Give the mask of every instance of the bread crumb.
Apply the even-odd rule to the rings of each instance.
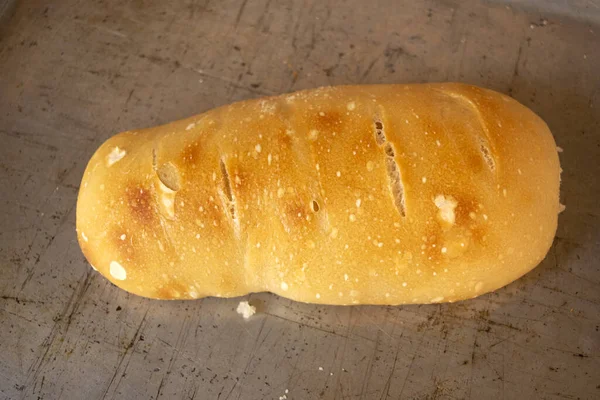
[[[435,196],[434,203],[438,207],[439,211],[439,216],[442,220],[451,224],[455,224],[455,214],[454,210],[457,206],[457,201],[451,196],[440,195]]]
[[[318,293],[316,293],[315,297],[318,299],[320,299],[321,295]]]
[[[372,171],[374,168],[374,163],[372,161],[368,161],[366,165],[368,171]]]
[[[186,127],[186,131],[188,131],[194,128],[196,124],[195,123],[191,123]]]
[[[441,147],[441,142],[438,140],[436,140],[436,145],[439,147]]]
[[[563,212],[566,208],[566,206],[564,204],[560,203],[559,204],[559,208],[558,212],[559,214]],[[83,236],[83,233],[82,234]]]
[[[351,102],[347,103],[347,109],[348,111],[352,111],[354,110],[356,106],[354,102]]]
[[[422,183],[426,183],[427,182],[427,178],[426,177],[422,177]]]
[[[111,166],[123,158],[127,153],[124,149],[120,149],[117,145],[111,152],[107,157],[107,164],[109,167]]]
[[[319,367],[319,369],[318,367],[319,371],[323,371],[323,367]]]
[[[440,296],[441,297],[438,297],[431,299],[431,303],[436,303],[440,302],[444,300],[444,297]]]
[[[270,166],[272,162],[272,156],[270,152],[267,157],[268,165]]]
[[[347,274],[344,274],[344,280],[347,281],[348,281],[349,277]]]
[[[256,152],[259,153],[261,152],[262,148],[260,144],[256,144],[255,149]]]
[[[336,174],[337,177],[340,177],[341,176],[341,172],[339,171],[337,171]]]
[[[286,282],[282,281],[280,286],[283,291],[287,291],[289,288],[288,284]]]
[[[238,305],[237,309],[236,310],[238,314],[242,315],[244,319],[248,319],[249,318],[256,313],[256,307],[253,306],[248,303],[248,301],[241,301]]]
[[[314,130],[310,130],[308,134],[308,139],[313,141],[317,139],[319,133],[318,131],[313,129]]]
[[[127,276],[126,270],[125,270],[121,264],[116,261],[111,261],[109,268],[111,276],[118,280],[125,280]]]
[[[355,222],[356,220],[356,216],[354,214],[350,214],[349,216],[349,220],[352,222]]]
[[[558,153],[562,153],[564,151],[563,148],[562,148],[559,146],[556,147]]]
[[[82,230],[81,235],[82,237],[85,242],[88,242],[88,238]]]

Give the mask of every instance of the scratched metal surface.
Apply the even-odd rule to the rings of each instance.
[[[521,10],[519,1],[484,3],[477,1],[372,1],[348,0],[336,4],[319,1],[89,1],[63,0],[52,2],[2,0],[0,40],[0,399],[193,399],[534,399],[591,399],[600,397],[600,208],[598,201],[600,193],[600,23],[598,2],[580,0],[569,12],[556,0],[532,2]],[[449,80],[470,82],[509,93],[545,118],[564,152],[562,198],[566,205],[553,248],[540,266],[510,286],[471,301],[454,304],[394,307],[333,307],[298,304],[266,293],[248,296],[260,312],[246,322],[234,311],[240,299],[162,302],[146,300],[120,291],[90,269],[77,246],[74,229],[75,203],[80,178],[89,156],[102,141],[118,131],[169,122],[236,100],[331,84],[439,81]],[[551,12],[544,12],[544,3],[552,4]]]

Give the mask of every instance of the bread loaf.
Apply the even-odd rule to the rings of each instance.
[[[193,299],[209,296],[232,297],[265,290],[298,301],[329,304],[388,304],[448,302],[471,298],[507,285],[535,267],[547,253],[556,231],[559,208],[560,167],[555,142],[546,124],[530,110],[501,93],[461,84],[421,84],[328,87],[232,104],[180,121],[153,128],[123,132],[107,140],[92,157],[83,176],[77,204],[77,225],[79,244],[90,263],[113,284],[138,295],[160,299]]]

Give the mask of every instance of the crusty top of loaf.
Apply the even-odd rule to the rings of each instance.
[[[131,292],[152,298],[181,299],[214,296],[232,297],[258,291],[270,291],[295,300],[331,304],[391,304],[453,301],[473,297],[508,284],[530,270],[544,258],[556,232],[560,167],[554,140],[544,121],[512,98],[492,91],[461,84],[421,84],[328,87],[227,105],[187,119],[154,128],[124,132],[107,140],[93,155],[83,177],[77,208],[77,224],[79,243],[90,263],[115,284]]]

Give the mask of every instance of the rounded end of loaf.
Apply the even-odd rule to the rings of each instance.
[[[143,246],[147,244],[143,237],[155,236],[158,222],[155,205],[155,186],[144,181],[147,174],[153,173],[153,158],[152,149],[147,146],[148,134],[132,131],[118,134],[105,141],[96,151],[88,163],[81,182],[77,203],[76,218],[77,237],[81,248],[91,266],[115,285],[132,293],[148,297],[152,297],[145,288],[153,284],[153,277],[146,273],[140,259],[141,253],[152,253]]]
[[[92,157],[83,176],[77,207],[77,236],[83,252],[94,267],[117,286],[141,296],[163,299],[191,299],[209,296],[236,297],[250,292],[269,291],[297,301],[328,304],[387,304],[432,303],[469,299],[509,284],[534,268],[544,257],[552,243],[558,221],[560,168],[556,147],[548,127],[537,115],[511,98],[492,91],[461,84],[432,84],[424,85],[383,85],[324,88],[233,104],[183,121],[145,130],[120,133],[103,144]]]
[[[191,122],[180,121],[170,125],[138,131],[123,132],[112,137],[100,146],[90,160],[82,178],[77,204],[76,223],[79,244],[90,265],[114,284],[130,293],[154,299],[194,299],[208,296],[233,297],[247,293],[248,287],[238,280],[239,271],[244,269],[240,262],[239,245],[233,242],[234,230],[228,220],[222,191],[217,187],[221,182],[216,179],[216,170],[206,168],[198,175],[202,162],[213,163],[218,155],[204,157],[204,153],[186,145],[174,148],[168,144],[177,129],[185,131]],[[189,153],[182,159],[174,160],[172,151]],[[192,174],[194,184],[186,181]]]
[[[465,265],[465,281],[468,291],[443,299],[450,301],[468,299],[500,288],[516,280],[533,269],[544,259],[554,240],[560,211],[559,191],[561,170],[555,141],[546,123],[532,111],[508,96],[489,90],[462,84],[442,84],[441,90],[467,108],[471,108],[480,123],[482,134],[477,143],[487,169],[492,172],[491,178],[485,178],[486,184],[476,181],[473,172],[479,169],[465,170],[464,178],[453,182],[456,189],[474,186],[486,188],[484,200],[471,210],[459,210],[461,202],[459,194],[456,211],[461,213],[474,238],[482,233],[477,260]]]

